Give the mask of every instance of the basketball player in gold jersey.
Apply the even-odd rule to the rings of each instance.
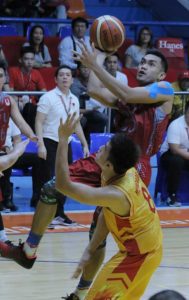
[[[68,163],[67,159],[68,143],[69,136],[73,133],[78,120],[74,114],[67,119],[64,125],[61,121],[59,129],[59,142],[56,159],[56,189],[79,202],[103,207],[98,220],[96,230],[83,255],[74,275],[77,278],[82,271],[83,267],[87,265],[98,247],[111,231],[119,249],[118,253],[108,261],[98,274],[87,294],[85,300],[98,299],[103,300],[107,299],[126,300],[139,300],[146,288],[152,275],[161,262],[162,254],[162,232],[158,215],[147,188],[141,179],[134,167],[138,160],[139,156],[139,149],[133,141],[127,138],[124,133],[116,134],[105,146],[101,147],[96,156],[96,161],[102,170],[102,187],[94,188],[81,183],[77,183],[70,180]]]

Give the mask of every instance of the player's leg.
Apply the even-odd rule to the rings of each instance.
[[[0,214],[0,241],[5,242],[8,240],[4,227],[3,220],[1,213]]]
[[[36,257],[36,252],[42,237],[48,225],[53,219],[56,212],[57,204],[55,185],[55,178],[45,184],[42,189],[40,199],[36,209],[32,223],[32,227],[27,239],[25,243],[19,244],[19,246],[9,245],[3,244],[5,243],[0,243],[0,253],[2,257],[5,257],[13,260],[25,268],[30,269],[33,265],[35,261]]]
[[[127,253],[118,253],[107,263],[105,265],[97,276],[86,297],[85,300],[96,299],[107,299],[132,300],[139,300],[143,294],[153,274],[159,265],[162,257],[162,248],[158,249],[158,250],[148,254],[127,256]]]
[[[106,244],[106,240],[104,240],[102,244],[101,244],[93,255],[93,257],[89,264],[84,268],[78,284],[76,288],[73,293],[72,293],[63,299],[76,300],[81,300],[85,299],[85,297],[92,283],[94,278],[99,270],[101,266],[105,256]],[[99,215],[101,210],[101,207],[97,207],[93,215],[93,219],[91,225],[89,233],[89,238],[91,239],[94,233]]]

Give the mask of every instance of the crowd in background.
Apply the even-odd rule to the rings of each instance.
[[[81,123],[88,146],[90,147],[90,134],[94,132],[98,133],[102,133],[108,130],[108,120],[107,109],[101,104],[87,94],[87,86],[90,70],[73,59],[72,50],[80,51],[79,42],[84,41],[88,48],[91,49],[90,39],[88,32],[89,23],[87,19],[79,17],[71,21],[71,30],[69,34],[61,39],[57,49],[58,53],[59,66],[64,65],[68,66],[71,70],[73,75],[73,82],[70,87],[70,91],[79,99],[80,109],[82,116]],[[16,66],[10,66],[3,47],[0,48],[0,63],[3,64],[6,70],[6,82],[4,86],[4,91],[36,91],[47,92],[47,84],[44,79],[40,70],[57,68],[52,62],[53,59],[51,51],[45,43],[46,31],[46,27],[40,24],[31,25],[25,23],[24,31],[27,36],[27,40],[23,44],[20,50],[20,57]],[[130,84],[130,78],[122,72],[123,68],[133,70],[137,68],[142,58],[148,50],[155,48],[152,31],[149,27],[145,26],[139,29],[137,41],[125,49],[124,56],[124,60],[120,58],[119,51],[106,59],[104,65],[107,71],[118,80],[126,84]],[[28,1],[26,6],[20,1],[20,8],[14,6],[16,1],[3,1],[0,12],[2,16],[25,17],[55,17],[66,18],[66,12],[68,8],[68,1]],[[28,96],[27,92],[23,96],[13,96],[24,118],[34,131],[37,108],[41,101],[39,96]],[[175,91],[189,91],[189,69],[179,70],[177,80],[172,85]],[[183,102],[183,96],[178,95],[175,98],[172,112],[170,116],[170,123],[184,114],[187,97]],[[5,196],[6,192],[2,192],[3,196],[3,206],[12,210],[17,209],[13,202],[13,194],[9,174],[9,195]],[[35,207],[38,201],[39,192],[33,179],[33,192],[30,205]],[[114,116],[116,112],[112,109],[109,130],[115,132]],[[58,34],[61,24],[56,26],[55,35]],[[35,172],[35,162],[30,164]],[[61,9],[62,14],[58,15]]]

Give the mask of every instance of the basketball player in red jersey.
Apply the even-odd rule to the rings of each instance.
[[[33,141],[37,141],[37,138],[30,127],[29,126],[25,121],[19,111],[16,103],[15,100],[4,92],[3,91],[3,87],[5,83],[6,78],[5,75],[5,68],[4,64],[0,64],[0,151],[4,152],[4,145],[10,116],[18,127],[19,127],[20,131]],[[7,238],[5,233],[4,228],[3,222],[1,214],[0,215],[0,240],[6,241]],[[1,159],[8,162],[9,158],[8,157],[4,158],[2,157]],[[10,165],[5,165],[2,169],[2,170],[6,169]]]
[[[173,99],[173,90],[168,82],[162,81],[165,77],[168,66],[166,60],[162,54],[154,50],[147,53],[142,60],[138,68],[137,78],[141,86],[136,88],[131,88],[120,83],[103,68],[102,65],[106,55],[103,53],[96,54],[95,52],[91,53],[83,46],[82,55],[76,53],[79,60],[86,65],[92,70],[90,77],[88,89],[91,96],[96,98],[105,104],[120,109],[121,116],[126,118],[122,124],[119,118],[120,129],[130,136],[141,146],[143,159],[141,159],[138,170],[144,182],[149,183],[150,166],[149,162],[150,156],[155,154],[159,148],[168,120],[168,114],[171,112]],[[54,181],[51,181],[44,186],[39,204],[35,213],[32,228],[26,243],[20,247],[15,248],[9,251],[8,247],[2,251],[3,245],[0,247],[1,255],[13,259],[26,268],[31,268],[35,260],[35,252],[42,236],[47,226],[52,219],[56,210],[56,203]],[[70,167],[70,174],[73,181],[81,182],[95,186],[100,186],[100,169],[96,164],[94,158],[90,156],[88,159],[80,160]],[[103,260],[105,252],[105,243],[103,243],[93,255],[93,259],[85,268],[81,277],[78,287],[75,292],[66,298],[68,299],[83,299],[91,283]],[[101,80],[106,88],[99,87],[99,80]],[[96,219],[94,219],[92,227],[96,225]],[[89,180],[91,173],[93,176],[93,180]],[[95,213],[95,218],[99,213]]]

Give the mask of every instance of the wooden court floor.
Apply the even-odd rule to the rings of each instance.
[[[83,250],[88,241],[88,232],[73,232],[61,233],[53,232],[51,233],[46,233],[43,239],[38,252],[38,258],[32,270],[25,270],[13,262],[0,258],[0,300],[57,300],[71,292],[77,284],[77,280],[70,279]],[[161,265],[156,272],[151,281],[142,300],[147,300],[149,296],[158,291],[165,289],[173,289],[179,291],[184,294],[187,299],[189,299],[189,228],[164,228],[164,256]],[[110,258],[116,251],[116,246],[111,237],[108,239],[106,260]],[[10,239],[16,241],[20,238],[24,241],[27,235],[9,235]]]

